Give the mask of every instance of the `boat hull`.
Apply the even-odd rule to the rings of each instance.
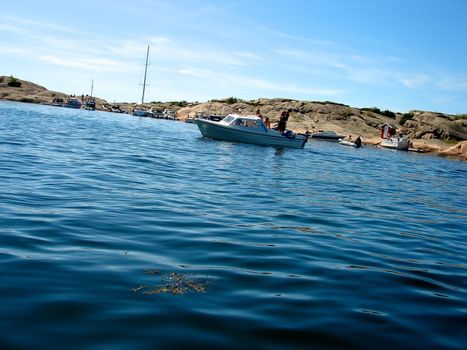
[[[96,103],[92,101],[88,101],[83,104],[83,108],[87,110],[95,110],[96,108]]]
[[[244,143],[260,145],[303,149],[307,139],[305,136],[299,135],[290,138],[274,130],[261,131],[257,131],[252,128],[238,128],[219,124],[218,122],[201,119],[196,119],[195,121],[203,137],[206,137],[218,140],[225,141]]]
[[[133,117],[134,116],[145,117],[151,117],[152,115],[152,113],[148,111],[138,110],[136,110],[132,112]]]
[[[61,107],[70,108],[79,109],[82,107],[81,103],[65,102],[59,103],[61,102],[53,102],[49,105],[57,107]]]
[[[338,140],[338,141],[341,145],[354,147],[357,148],[358,148],[356,144],[353,142],[341,139]]]
[[[332,132],[319,132],[317,133],[311,134],[311,138],[319,140],[330,141],[336,141],[336,143],[339,139],[343,139],[344,137],[343,135],[339,135]]]
[[[394,138],[386,139],[381,142],[381,147],[399,150],[403,150],[407,151],[409,148],[409,139],[402,137],[404,138]]]
[[[62,107],[69,108],[80,109],[81,107],[81,105],[73,104],[63,104]]]

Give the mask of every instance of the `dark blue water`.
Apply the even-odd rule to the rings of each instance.
[[[252,348],[465,349],[467,338],[467,250],[467,163],[430,156],[370,148],[357,149],[311,140],[303,150],[279,149],[202,139],[196,125],[122,115],[4,102],[0,104],[0,348],[87,348],[91,349],[220,348]]]

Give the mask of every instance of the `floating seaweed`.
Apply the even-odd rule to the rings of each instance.
[[[162,283],[157,285],[142,285],[135,288],[131,289],[132,291],[146,295],[151,295],[164,293],[181,294],[189,293],[190,292],[205,293],[208,282],[204,281],[196,281],[194,275],[190,275],[178,274],[173,272],[169,274],[162,276]],[[153,275],[159,275],[161,271],[155,270],[146,270],[142,273]]]

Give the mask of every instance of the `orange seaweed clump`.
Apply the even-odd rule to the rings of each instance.
[[[142,285],[135,288],[131,289],[132,291],[146,295],[151,295],[165,293],[177,294],[177,295],[191,292],[204,293],[206,292],[206,287],[208,283],[204,282],[195,281],[192,275],[188,275],[178,274],[174,272],[162,277],[162,283],[157,285],[150,286],[148,285]],[[153,270],[145,270],[145,274],[159,274],[159,271]]]

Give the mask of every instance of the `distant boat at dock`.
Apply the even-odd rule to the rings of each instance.
[[[132,114],[132,115],[142,117],[152,117],[152,112],[149,110],[141,106],[137,106],[133,109]]]
[[[319,132],[318,132],[311,134],[311,138],[316,139],[330,141],[336,141],[336,143],[339,139],[343,139],[346,137],[338,134],[333,131],[321,131]]]
[[[79,109],[82,105],[81,101],[77,98],[75,97],[69,97],[65,100],[64,100],[61,98],[54,98],[54,99],[51,104],[53,106],[62,107]]]
[[[83,104],[83,108],[89,110],[95,110],[96,108],[96,102],[94,98],[90,98],[90,99],[85,100]]]
[[[395,134],[397,129],[394,125],[387,123],[383,123],[385,124],[380,125],[381,135],[382,140],[380,146],[386,148],[408,151],[409,150],[410,140],[405,136],[396,137]]]
[[[407,151],[409,149],[409,145],[410,143],[408,138],[404,136],[400,137],[393,137],[386,139],[383,140],[380,145],[381,147],[399,150],[403,150]]]

